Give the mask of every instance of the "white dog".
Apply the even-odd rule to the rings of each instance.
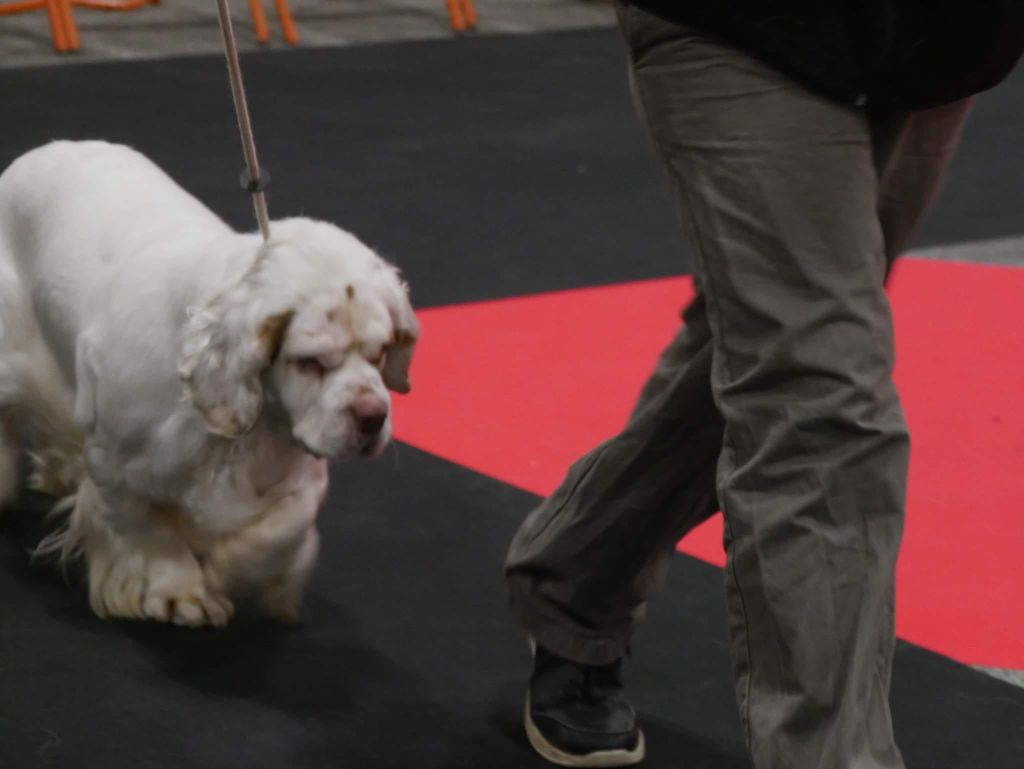
[[[315,519],[327,487],[327,459],[380,455],[391,437],[389,390],[407,392],[410,359],[419,331],[404,285],[395,270],[353,236],[330,224],[297,217],[272,223],[269,244],[257,234],[238,234],[140,154],[126,147],[100,142],[55,142],[21,156],[0,177],[0,463],[0,494],[8,500],[15,494],[17,447],[11,428],[12,414],[26,414],[33,428],[36,486],[66,497],[67,526],[42,544],[40,550],[86,559],[91,607],[99,616],[155,619],[188,625],[225,625],[238,598],[252,597],[274,617],[295,619],[319,547]]]

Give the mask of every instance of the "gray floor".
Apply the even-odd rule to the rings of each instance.
[[[1024,671],[998,669],[979,667],[977,669],[983,672],[987,673],[1008,683],[1024,688]]]
[[[215,0],[162,0],[161,4],[130,12],[111,13],[79,8],[74,11],[82,48],[78,53],[57,54],[53,51],[46,15],[40,11],[0,17],[0,67],[33,66],[108,59],[157,58],[164,56],[215,53],[222,49]],[[300,36],[300,46],[329,46],[452,36],[444,0],[289,0]],[[611,5],[605,0],[475,0],[479,21],[476,34],[526,33],[543,30],[609,25],[614,21]],[[242,50],[258,48],[285,49],[292,47],[282,41],[271,0],[263,0],[271,30],[271,41],[265,46],[256,43],[246,1],[231,0],[233,24]]]
[[[78,8],[75,15],[81,42],[80,52],[58,55],[52,48],[47,19],[41,11],[0,17],[0,67],[40,66],[113,59],[159,58],[169,56],[217,53],[221,50],[215,0],[164,0],[158,5],[127,13],[107,13]],[[401,40],[452,37],[444,0],[290,0],[303,46],[337,46]],[[512,34],[561,29],[612,25],[613,16],[609,0],[474,0],[480,18],[476,34]],[[1011,239],[930,249],[920,256],[1015,264],[1024,264],[1024,238]],[[241,50],[261,48],[285,50],[291,47],[282,41],[270,0],[265,0],[273,40],[264,47],[255,41],[247,3],[234,0],[231,7]],[[1024,671],[984,670],[1011,683],[1024,686]]]

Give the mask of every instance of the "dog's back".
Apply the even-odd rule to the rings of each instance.
[[[153,246],[163,242],[178,243],[190,237],[204,239],[231,232],[227,225],[144,156],[130,148],[101,141],[55,141],[20,156],[0,177],[0,238],[6,241],[7,253],[35,309],[39,326],[66,373],[72,374],[74,349],[65,349],[81,328],[84,304],[106,301],[110,275],[159,271],[159,264],[138,263],[142,255],[151,260],[160,252]]]
[[[110,279],[133,280],[139,285],[160,281],[159,244],[191,238],[208,239],[230,232],[230,228],[141,154],[127,147],[100,141],[55,141],[20,156],[0,176],[0,418],[18,410],[28,415],[33,425],[39,459],[36,483],[57,494],[67,491],[77,473],[79,440],[73,421],[76,342],[90,313],[88,307],[110,302]]]

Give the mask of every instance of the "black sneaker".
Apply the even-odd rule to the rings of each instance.
[[[525,727],[530,744],[543,758],[557,765],[568,767],[624,767],[639,763],[645,756],[644,737],[637,724],[636,713],[624,696],[621,674],[622,659],[605,666],[582,665],[560,657],[537,645],[534,652],[534,664],[525,711]]]

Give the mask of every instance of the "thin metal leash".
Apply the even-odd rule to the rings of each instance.
[[[222,32],[229,76],[242,143],[246,166],[240,178],[241,186],[252,194],[256,218],[264,241],[268,241],[270,237],[270,222],[264,192],[270,180],[269,174],[259,166],[251,123],[244,88],[236,43],[227,0],[217,0],[220,25]]]

